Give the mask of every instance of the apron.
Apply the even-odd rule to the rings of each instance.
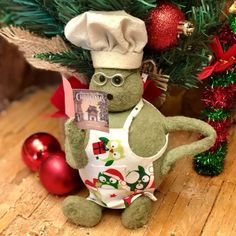
[[[146,158],[141,157],[135,154],[131,149],[129,145],[129,129],[133,120],[140,112],[144,104],[142,98],[139,103],[134,108],[129,115],[126,120],[123,128],[113,128],[109,129],[109,133],[95,130],[90,130],[88,145],[85,150],[89,160],[85,168],[79,170],[82,179],[89,191],[89,196],[87,199],[95,202],[104,207],[116,209],[120,209],[128,207],[133,201],[139,197],[144,195],[155,201],[156,197],[154,196],[155,186],[153,162],[162,156],[167,147],[168,141],[168,135],[166,135],[166,140],[165,144],[158,153],[153,156]]]

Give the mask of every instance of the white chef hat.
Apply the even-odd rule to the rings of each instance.
[[[100,12],[102,11],[88,11],[70,20],[65,27],[65,35],[68,40],[75,45],[91,51],[91,54],[94,68],[109,68],[132,69],[140,68],[143,55],[143,49],[147,42],[147,35],[145,23],[141,20],[128,14],[124,11]]]

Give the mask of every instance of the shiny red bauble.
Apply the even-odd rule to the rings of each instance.
[[[22,158],[26,165],[33,171],[38,171],[41,164],[45,159],[47,159],[50,154],[56,152],[60,152],[61,148],[59,143],[55,137],[47,133],[35,133],[26,139],[22,147]]]
[[[39,174],[40,179],[42,184],[48,192],[58,195],[62,195],[70,193],[70,192],[75,190],[79,187],[81,187],[81,181],[79,175],[78,170],[72,169],[67,163],[65,158],[65,154],[63,151],[56,153],[50,155],[47,159],[43,161],[40,167]]]
[[[150,11],[150,14],[147,21],[148,43],[148,47],[152,49],[154,49],[158,51],[164,50],[176,45],[178,41],[178,35],[179,37],[178,29],[179,23],[185,21],[185,16],[181,10],[174,4],[167,2],[161,2],[157,7]]]

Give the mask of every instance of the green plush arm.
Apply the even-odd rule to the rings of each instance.
[[[180,146],[173,149],[168,152],[163,162],[162,169],[162,174],[167,174],[170,169],[173,163],[182,158],[186,156],[192,156],[198,154],[207,150],[214,145],[217,136],[215,130],[208,124],[200,120],[184,117],[178,116],[180,117],[167,117],[166,120],[166,128],[168,132],[175,131],[180,131],[182,130],[194,132],[202,134],[202,135],[206,137],[202,139],[194,142],[190,144]]]
[[[79,169],[83,168],[87,165],[88,161],[88,158],[86,154],[84,145],[85,135],[85,131],[83,130],[78,129],[74,121],[74,119],[68,119],[66,123],[65,124],[65,133],[66,137],[65,141],[65,145],[66,159],[68,163],[71,167],[75,169]]]

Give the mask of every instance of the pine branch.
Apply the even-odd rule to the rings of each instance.
[[[89,10],[102,11],[111,11],[124,10],[134,16],[138,17],[142,19],[145,19],[150,9],[151,9],[156,6],[156,0],[115,0],[117,1],[111,0],[73,0],[69,1],[65,0],[53,0],[53,3],[58,12],[58,16],[60,20],[66,24],[70,19],[84,12]]]
[[[50,5],[50,1],[46,0],[0,0],[0,10],[1,8],[4,15],[0,20],[1,23],[10,24],[15,26],[19,26],[36,33],[42,35],[50,37],[63,34],[63,26],[56,18],[57,13],[54,8]]]
[[[78,16],[80,14],[89,10],[90,10],[88,6],[88,1],[86,0],[69,0],[71,1],[65,0],[52,0],[52,3],[56,9],[58,13],[58,17],[62,23],[63,22],[65,24],[74,17]]]
[[[216,29],[221,25],[220,16],[222,14],[225,4],[225,0],[218,1],[206,0],[200,0],[201,4],[198,6],[193,6],[191,7],[191,11],[187,12],[187,16],[191,22],[193,22],[196,28],[196,31],[202,34],[205,34],[207,37],[212,35],[216,33]]]
[[[72,49],[64,52],[56,53],[41,53],[35,54],[35,58],[36,58],[47,61],[51,63],[59,63],[69,68],[78,72],[79,73],[85,73],[88,78],[92,78],[91,77],[94,72],[94,69],[92,63],[89,51],[81,49],[82,48],[70,48]]]
[[[136,17],[143,19],[145,19],[149,11],[150,10],[156,6],[156,0],[116,0],[118,1],[110,0],[88,0],[88,4],[91,9],[96,10],[114,11],[117,10],[124,10],[128,13]]]

